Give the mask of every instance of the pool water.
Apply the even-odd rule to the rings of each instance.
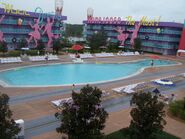
[[[55,64],[38,66],[28,67],[18,68],[1,72],[0,73],[0,80],[10,86],[44,86],[66,85],[77,84],[97,83],[120,79],[125,78],[131,75],[133,75],[137,73],[142,69],[149,66],[150,66],[151,59],[147,59],[145,60],[141,60],[141,61],[119,64],[100,64],[102,63],[92,64]],[[172,61],[158,60],[154,60],[154,66],[159,66],[176,64],[176,63]]]

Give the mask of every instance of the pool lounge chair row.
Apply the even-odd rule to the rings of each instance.
[[[0,63],[4,64],[9,63],[18,63],[22,62],[21,58],[19,57],[9,57],[7,58],[0,58]]]
[[[57,55],[47,55],[49,56],[30,56],[28,57],[30,61],[43,61],[50,60],[48,61],[54,60],[58,60],[59,59]],[[46,58],[47,57],[47,60]]]
[[[138,85],[146,84],[146,82],[140,82],[138,83],[129,85],[116,88],[112,89],[114,92],[121,93],[131,94],[135,92],[134,89],[137,88]],[[179,75],[170,75],[172,76],[168,76],[163,78],[152,80],[149,82],[147,83],[151,83],[163,86],[173,86],[175,85],[173,81],[170,81],[172,80],[168,78],[173,78]]]
[[[112,53],[96,53],[95,56],[98,57],[111,57],[116,56]]]
[[[145,82],[142,82],[138,83],[129,85],[116,88],[112,89],[114,91],[118,93],[122,93],[131,94],[135,92],[133,89],[140,84],[143,84]]]
[[[127,52],[119,53],[116,55],[121,56],[127,56],[140,55],[138,51],[134,52]]]
[[[89,58],[93,58],[93,55],[89,53],[83,53],[85,54],[80,54],[80,58],[84,59]]]
[[[119,93],[130,94],[135,93],[138,88],[142,87],[142,88],[148,84],[151,84],[155,82],[153,81],[159,81],[159,80],[163,81],[169,78],[173,78],[180,75],[181,76],[185,76],[185,73],[177,75],[174,75],[168,76],[164,78],[153,80],[152,80],[148,82],[141,82],[133,84],[131,84],[129,85],[116,88],[111,89],[115,92]],[[71,97],[69,98],[62,99],[51,101],[51,102],[55,107],[60,108],[60,106],[61,106],[66,102],[72,102],[72,98]],[[107,93],[104,89],[102,92],[102,97],[105,97],[110,95],[110,93]],[[174,84],[173,81],[166,81],[170,83],[163,83],[159,82],[160,85],[173,84]],[[167,104],[169,104],[169,100],[167,101],[163,101]],[[154,90],[152,92],[156,93],[154,91]],[[156,91],[156,88],[155,89]]]
[[[45,56],[30,56],[28,57],[30,61],[45,61]]]
[[[4,64],[11,63],[18,63],[22,62],[21,58],[19,57],[9,57],[7,58],[0,58],[0,63]],[[30,61],[45,61],[46,60],[46,56],[30,56],[28,57]],[[49,55],[48,58],[49,61],[54,60],[59,60],[58,56],[56,55]]]
[[[83,54],[79,54],[80,56],[80,58],[84,59],[88,58],[92,58],[95,57],[91,54],[89,53],[85,53]],[[69,56],[73,59],[77,58],[76,57],[76,55],[74,54],[69,54]]]
[[[94,57],[92,54],[88,53],[80,54],[80,58],[84,59],[88,58],[101,57],[99,58],[104,57],[112,57],[117,56],[112,53],[108,53],[102,52],[103,53],[98,53],[94,54]],[[125,52],[123,53],[119,53],[116,55],[121,56],[128,56],[139,55],[139,52]],[[76,54],[69,54],[69,55],[72,59],[76,58],[75,55]]]

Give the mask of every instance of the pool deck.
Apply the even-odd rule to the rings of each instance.
[[[45,116],[55,115],[53,114],[58,111],[51,105],[50,101],[63,98],[70,97],[72,88],[71,86],[65,87],[66,86],[58,87],[50,87],[18,88],[5,88],[0,85],[0,91],[9,95],[10,97],[10,106],[14,113],[14,119],[23,119],[26,121],[30,121],[41,118]],[[172,75],[176,75],[181,73],[185,73],[185,58],[178,58],[174,56],[161,56],[161,59],[165,59],[174,60],[183,64],[181,65],[165,67],[151,68],[146,69],[140,74],[130,78],[112,82],[97,84],[97,86],[103,90],[110,92],[112,98],[118,98],[124,95],[117,94],[111,91],[113,88],[131,84],[141,82],[148,82],[151,80],[168,76]],[[129,107],[122,110],[111,112],[107,121],[104,131],[107,134],[113,132],[129,125],[130,117],[129,115],[130,109]],[[185,134],[183,130],[185,129],[185,123],[175,120],[168,116],[166,117],[167,123],[165,127],[165,131],[166,131],[182,138],[185,138]],[[147,55],[135,56],[120,57],[108,58],[98,58],[88,59],[84,62],[92,62],[113,63],[143,59],[147,58],[149,54],[145,54]],[[34,65],[56,63],[64,63],[73,61],[68,56],[64,55],[65,56],[60,56],[60,61],[54,61],[46,63],[47,62],[25,62],[18,64],[6,64],[0,65],[0,70],[3,70],[16,67]],[[50,139],[52,136],[52,139],[56,139],[61,136],[54,131],[48,131],[34,136],[34,138]],[[185,85],[184,88],[181,88],[174,91],[175,94],[178,94],[176,99],[182,99],[185,95]],[[76,86],[75,89],[78,90],[83,86]]]

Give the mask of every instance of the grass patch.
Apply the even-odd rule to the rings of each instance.
[[[104,137],[106,138],[103,139],[131,139],[129,137],[128,130],[126,129],[121,129],[121,130],[114,132]],[[156,133],[156,139],[181,139],[177,137],[163,131],[159,131],[161,132]]]
[[[170,104],[169,106],[169,110],[172,114],[172,115],[181,119],[185,120],[185,116],[184,101],[183,100],[180,100],[176,101]]]

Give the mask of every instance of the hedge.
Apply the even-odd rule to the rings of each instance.
[[[172,102],[169,106],[169,110],[172,114],[172,115],[184,120],[185,120],[185,111],[184,104],[185,106],[184,102],[185,104],[184,100],[180,100]]]

